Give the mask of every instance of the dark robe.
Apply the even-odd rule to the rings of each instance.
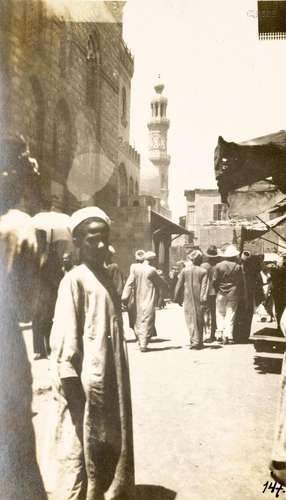
[[[7,259],[10,249],[10,241],[2,239],[2,223],[5,219],[5,215],[0,221],[0,251],[1,255],[0,266],[1,291],[0,298],[0,335],[1,339],[0,362],[0,492],[0,498],[4,500],[43,500],[47,498],[36,459],[35,438],[32,420],[32,374],[22,333],[19,327],[19,321],[31,321],[31,307],[33,303],[33,293],[35,282],[39,267],[36,254],[29,250],[24,240],[19,256],[14,256],[10,262],[11,268],[8,273]],[[17,235],[11,229],[11,236],[17,239]],[[31,223],[30,236],[34,230]],[[20,214],[19,221],[21,227],[22,223]],[[5,231],[9,231],[6,224]],[[19,231],[24,231],[22,226]]]

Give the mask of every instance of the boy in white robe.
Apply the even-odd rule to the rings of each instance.
[[[80,265],[75,267],[64,276],[59,289],[51,338],[52,360],[52,367],[58,414],[56,430],[56,452],[58,468],[58,479],[53,498],[60,500],[76,500],[129,499],[133,498],[134,475],[132,417],[128,362],[122,323],[120,300],[104,264],[108,253],[110,220],[103,211],[95,207],[87,207],[74,213],[71,219],[71,230],[80,251]]]

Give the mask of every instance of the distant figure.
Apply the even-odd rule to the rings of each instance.
[[[280,329],[280,323],[282,315],[286,305],[286,259],[284,255],[276,266],[268,267],[270,271],[272,282],[272,294],[274,303],[275,313],[278,329]]]
[[[203,306],[205,305],[207,298],[207,285],[208,275],[207,270],[201,267],[202,259],[202,253],[198,250],[194,250],[188,255],[189,263],[180,273],[176,287],[175,294],[175,301],[181,305],[184,304],[184,310],[186,323],[189,331],[190,341],[190,349],[203,349]]]
[[[264,261],[261,268],[260,275],[262,283],[263,295],[264,297],[262,303],[262,308],[260,308],[260,321],[267,321],[272,322],[274,319],[274,313],[273,308],[274,304],[273,297],[273,284],[272,279],[271,270],[273,270],[273,263]]]
[[[113,256],[115,253],[115,251],[112,245],[110,245],[109,244],[107,257],[105,262],[107,271],[114,285],[118,295],[121,298],[122,293],[123,289],[123,277],[119,267],[117,263],[112,261]]]
[[[163,309],[166,307],[165,298],[166,294],[165,296],[166,291],[168,288],[168,284],[166,280],[165,279],[163,271],[160,269],[156,268],[157,270],[157,272],[162,279],[163,280],[165,281],[166,285],[165,290],[161,289],[158,291],[157,296],[156,305],[159,309]]]
[[[72,269],[74,264],[73,263],[73,257],[71,253],[66,252],[66,253],[63,254],[62,261],[62,274],[64,275]]]
[[[150,339],[155,333],[156,296],[159,291],[167,288],[166,283],[159,275],[153,263],[156,263],[156,254],[150,251],[145,253],[143,264],[131,266],[130,273],[125,285],[122,296],[122,302],[126,304],[133,289],[135,294],[136,318],[134,328],[138,341],[141,352],[147,352],[147,346]]]
[[[215,341],[216,323],[216,292],[213,283],[213,278],[215,265],[218,263],[219,259],[218,251],[216,245],[212,245],[206,250],[205,256],[207,260],[200,265],[207,270],[208,276],[207,293],[207,297],[206,306],[204,309],[204,320],[205,326],[209,331],[209,337],[204,341],[207,343],[211,343]]]
[[[127,308],[129,323],[129,327],[134,331],[135,337],[136,335],[134,329],[136,318],[136,312],[135,293],[134,288],[130,288],[130,293],[129,298],[127,302]],[[138,263],[140,266],[144,261],[145,255],[145,251],[140,249],[135,252],[135,263],[131,264],[129,275],[132,274]]]
[[[252,256],[249,251],[246,250],[241,253],[240,260],[242,272],[242,293],[239,300],[235,321],[233,333],[233,338],[236,343],[243,343],[247,342],[251,332],[251,326],[254,312],[256,307],[262,299],[262,284],[259,270],[261,270],[257,256]]]
[[[217,335],[224,344],[233,343],[233,333],[235,318],[240,298],[242,294],[243,285],[242,276],[242,270],[237,261],[239,254],[239,252],[234,245],[228,245],[222,255],[222,261],[215,265],[213,277],[213,285],[217,293],[216,304]]]
[[[170,271],[169,275],[170,287],[171,296],[171,300],[174,301],[175,291],[176,285],[178,280],[179,270],[177,266],[175,264]]]

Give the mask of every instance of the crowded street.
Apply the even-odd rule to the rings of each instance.
[[[285,45],[274,42],[286,39],[286,2],[228,2],[112,0],[0,0],[0,339],[0,500],[252,500],[286,498],[286,210]]]
[[[171,302],[163,311],[157,311],[157,326],[158,336],[149,345],[148,353],[140,353],[132,332],[128,332],[128,322],[125,316],[125,325],[127,333],[132,393],[136,482],[136,489],[139,500],[198,500],[209,498],[220,500],[269,499],[276,496],[269,491],[262,494],[265,482],[271,480],[268,465],[272,445],[274,424],[280,377],[281,364],[270,359],[262,367],[255,364],[255,351],[252,344],[222,346],[217,343],[212,344],[199,351],[189,351],[188,336],[182,309]],[[34,381],[34,417],[38,454],[46,457],[46,438],[50,428],[48,418],[50,401],[52,397],[49,380],[48,360],[32,362]],[[31,332],[27,329],[25,337],[29,352],[32,357]],[[39,456],[44,480],[51,474]],[[253,319],[253,332],[262,328],[263,324]],[[269,327],[273,328],[277,325],[272,322]]]

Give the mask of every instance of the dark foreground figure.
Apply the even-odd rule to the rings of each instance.
[[[30,216],[18,210],[8,210],[19,203],[21,195],[25,196],[26,186],[35,192],[34,179],[38,177],[34,161],[30,161],[26,145],[20,137],[0,138],[1,165],[0,174],[0,245],[0,280],[1,284],[0,305],[0,333],[1,343],[0,368],[0,498],[4,500],[42,500],[47,499],[36,459],[34,432],[32,422],[32,379],[31,370],[22,333],[19,327],[19,321],[31,320],[32,293],[35,288],[35,278],[39,271],[40,260],[39,255],[39,244]]]

